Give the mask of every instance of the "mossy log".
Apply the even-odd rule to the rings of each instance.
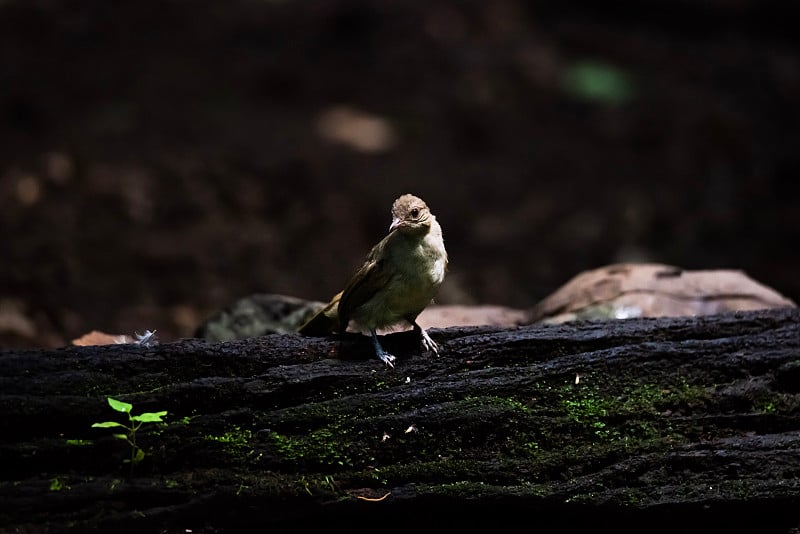
[[[649,319],[511,328],[449,328],[430,332],[443,348],[440,357],[422,354],[412,332],[387,335],[383,345],[399,358],[393,370],[375,358],[368,338],[356,334],[321,339],[282,334],[226,343],[186,340],[152,346],[124,345],[0,352],[0,532],[98,531],[109,532],[233,532],[271,529],[392,532],[435,529],[503,531],[520,524],[525,530],[611,528],[617,531],[717,531],[788,532],[800,525],[800,312],[794,308],[691,318]],[[92,423],[125,418],[107,405],[107,396],[133,403],[133,414],[166,410],[165,423],[143,424],[136,437],[146,456],[132,467],[128,445]]]

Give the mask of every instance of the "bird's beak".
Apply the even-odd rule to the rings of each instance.
[[[392,231],[400,225],[401,221],[399,218],[393,218],[392,222],[389,228],[390,233]]]

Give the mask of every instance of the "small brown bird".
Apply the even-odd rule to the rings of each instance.
[[[394,366],[395,357],[384,350],[377,337],[376,330],[406,321],[420,334],[424,348],[438,354],[438,346],[416,322],[416,318],[431,301],[444,279],[448,263],[448,257],[444,245],[441,227],[423,200],[411,194],[406,194],[396,199],[392,207],[392,219],[388,235],[372,248],[363,264],[355,273],[342,291],[333,297],[330,302],[299,329],[299,333],[306,335],[325,335],[334,331],[345,332],[350,324],[357,330],[370,332],[376,355],[390,367]]]

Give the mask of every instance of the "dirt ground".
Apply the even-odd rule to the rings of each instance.
[[[423,197],[440,220],[451,259],[449,276],[438,300],[443,303],[486,303],[528,308],[579,272],[622,260],[656,261],[688,268],[737,268],[800,303],[800,184],[800,54],[792,19],[777,2],[624,2],[492,2],[174,2],[6,0],[0,8],[0,347],[60,346],[92,329],[120,334],[156,330],[162,342],[190,335],[206,316],[241,297],[262,291],[322,300],[335,293],[388,226],[391,201],[406,191]]]

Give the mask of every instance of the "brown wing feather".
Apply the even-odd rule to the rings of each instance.
[[[340,332],[345,332],[353,311],[373,297],[381,288],[385,287],[391,277],[391,272],[384,268],[384,261],[383,254],[388,242],[397,234],[393,232],[388,235],[371,250],[365,262],[353,276],[343,291],[338,306],[338,315]]]
[[[323,336],[332,333],[338,326],[338,319],[337,314],[338,306],[342,293],[340,292],[332,298],[330,302],[307,321],[297,330],[299,334],[313,336]]]

